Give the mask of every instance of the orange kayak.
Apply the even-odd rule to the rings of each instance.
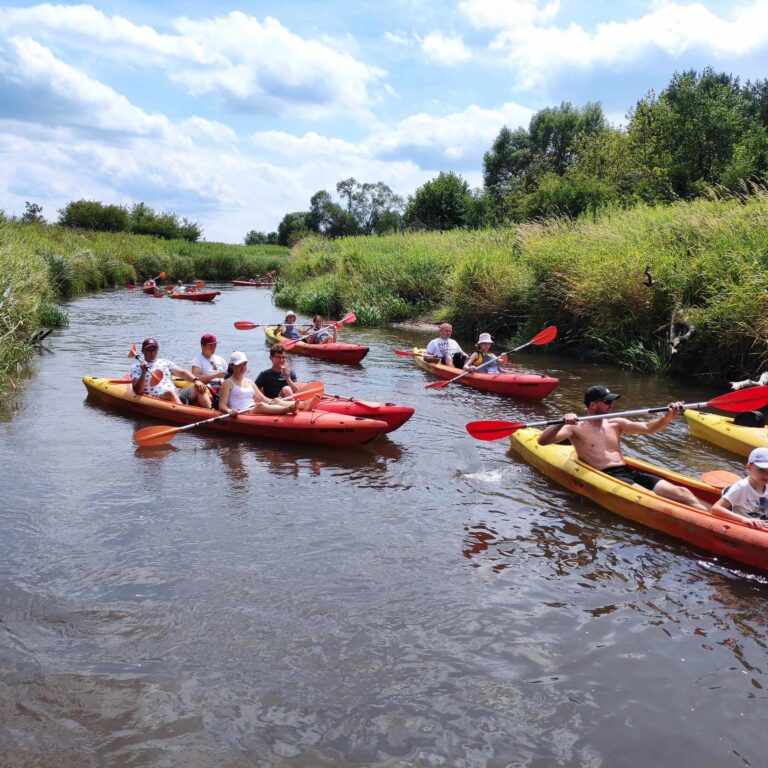
[[[362,418],[352,415],[314,410],[300,411],[294,415],[275,415],[252,413],[242,414],[236,419],[225,419],[201,427],[250,437],[341,446],[358,445],[367,443],[390,430],[387,422],[371,418]],[[177,404],[144,395],[135,395],[129,381],[84,377],[83,382],[92,400],[127,412],[149,417],[171,424],[191,424],[211,417],[216,411],[197,407]]]

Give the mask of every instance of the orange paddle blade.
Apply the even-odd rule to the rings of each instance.
[[[451,382],[456,379],[452,379],[450,380],[441,380],[427,384],[425,387],[427,389],[441,389],[447,387]],[[461,377],[455,377],[457,379]]]
[[[723,489],[737,482],[741,479],[740,476],[732,472],[723,470],[714,470],[702,473],[701,477],[702,481],[719,489]]]
[[[159,446],[169,443],[180,430],[179,428],[163,426],[151,426],[137,431],[134,435],[134,440],[138,445],[146,447]]]
[[[310,382],[295,393],[283,399],[294,399],[300,402],[304,402],[309,400],[318,395],[324,394],[324,384],[318,380],[314,382]]]
[[[133,358],[137,356],[137,352],[135,343],[133,343],[130,348],[128,355],[129,358]]]
[[[160,272],[158,276],[158,279],[167,277],[165,272]]]

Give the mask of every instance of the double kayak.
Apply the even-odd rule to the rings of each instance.
[[[549,395],[559,382],[559,379],[536,374],[522,373],[505,371],[497,374],[479,372],[468,374],[455,383],[484,391],[517,398],[540,400]],[[417,367],[442,379],[451,379],[465,373],[463,370],[439,363],[428,362],[424,357],[426,350],[418,348],[413,348],[413,359]]]
[[[373,419],[387,423],[386,432],[391,432],[397,429],[410,419],[415,411],[414,407],[397,405],[392,403],[380,403],[336,396],[326,396],[314,408],[326,412]]]
[[[338,363],[359,364],[369,351],[369,347],[362,345],[342,343],[310,344],[300,341],[291,347],[290,352],[301,355]],[[275,327],[263,326],[267,342],[271,345],[292,341],[280,335]]]
[[[258,438],[342,446],[366,444],[382,434],[391,431],[388,423],[382,420],[315,409],[311,411],[300,411],[292,415],[281,415],[250,413],[242,414],[236,419],[225,419],[205,425],[200,428]],[[83,382],[92,400],[125,411],[171,423],[184,425],[201,421],[216,415],[215,411],[195,406],[182,405],[143,395],[135,395],[129,381],[102,378],[84,377]]]
[[[641,487],[634,486],[599,471],[579,460],[572,446],[559,444],[540,446],[537,441],[541,431],[524,427],[510,436],[511,445],[525,461],[562,486],[623,517],[686,542],[703,550],[764,570],[768,570],[768,531],[753,528],[747,523],[725,519],[661,497]],[[720,497],[720,490],[702,481],[651,465],[638,459],[626,458],[627,465],[690,489],[697,497],[710,504]]]
[[[746,457],[755,447],[768,447],[768,431],[765,426],[743,426],[735,424],[733,418],[690,410],[685,410],[684,414],[693,435],[722,448]]]
[[[210,302],[214,300],[216,296],[220,295],[220,291],[191,291],[193,292],[175,293],[168,293],[168,296],[172,299],[177,299],[200,302]]]
[[[274,287],[275,283],[273,282],[262,281],[240,280],[232,280],[231,283],[236,286],[268,287]]]

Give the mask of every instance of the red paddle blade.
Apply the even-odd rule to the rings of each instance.
[[[205,281],[196,281],[194,285],[198,290],[202,290],[206,285]]]
[[[482,421],[470,422],[465,426],[470,435],[477,439],[487,441],[492,441],[506,437],[526,426],[523,422],[495,421],[490,420],[488,421]]]
[[[549,326],[537,334],[530,342],[531,345],[543,345],[552,342],[557,336],[557,326]]]
[[[399,356],[408,356],[412,357],[417,355],[413,351],[396,349],[397,350],[394,350],[396,355]]]
[[[134,435],[134,440],[138,445],[146,447],[160,446],[169,443],[180,429],[164,426],[151,426],[137,431]]]
[[[425,385],[425,389],[441,389],[447,387],[451,382],[451,380],[439,380],[439,381],[429,383],[429,384]]]
[[[768,386],[759,386],[757,387],[740,390],[723,394],[708,401],[707,406],[730,412],[741,412],[760,409],[768,405]]]
[[[337,328],[341,324],[350,323],[354,323],[357,319],[355,314],[352,312],[350,312],[345,315],[341,319],[337,324]]]
[[[701,477],[702,481],[719,489],[723,489],[737,482],[741,479],[738,475],[732,472],[723,470],[714,470],[702,473]]]
[[[259,327],[259,324],[254,322],[248,321],[234,321],[234,327],[239,330],[251,330]]]

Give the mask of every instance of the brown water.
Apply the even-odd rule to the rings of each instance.
[[[479,443],[463,429],[470,420],[551,418],[578,407],[583,387],[599,381],[622,393],[621,406],[632,408],[707,399],[718,391],[569,360],[543,348],[519,354],[518,362],[559,377],[562,383],[545,404],[525,404],[460,388],[426,391],[428,376],[392,351],[425,342],[430,334],[349,327],[341,337],[372,346],[362,366],[351,368],[295,357],[294,365],[303,380],[323,379],[327,391],[415,405],[416,416],[391,436],[354,451],[254,442],[199,431],[183,433],[166,450],[138,450],[131,441],[134,430],[149,423],[87,402],[81,375],[118,376],[127,371],[129,343],[157,335],[163,355],[188,366],[202,331],[216,332],[224,356],[236,347],[249,352],[253,372],[268,365],[262,331],[234,331],[233,320],[273,321],[281,317],[266,289],[226,289],[213,306],[171,301],[120,291],[81,299],[68,305],[72,326],[55,335],[32,376],[20,410],[0,423],[3,510],[0,555],[0,766],[304,767],[351,766],[756,766],[765,765],[767,580],[613,515],[557,487],[515,457],[506,442]],[[662,435],[627,441],[628,452],[693,473],[718,467],[740,472],[740,459],[691,438],[681,420]]]

